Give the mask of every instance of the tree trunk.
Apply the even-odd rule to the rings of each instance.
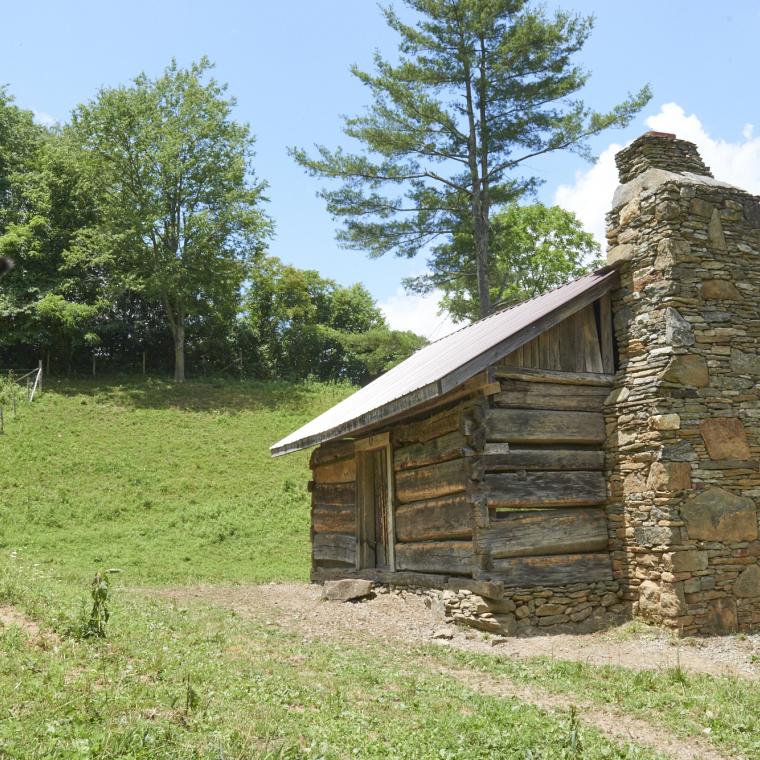
[[[479,209],[475,216],[474,230],[477,271],[477,280],[479,304],[479,317],[483,318],[489,315],[491,311],[489,281],[488,261],[489,253],[489,232],[487,222],[483,219],[482,210]]]
[[[185,357],[184,353],[185,343],[185,331],[184,324],[179,323],[174,326],[173,333],[174,344],[175,362],[174,381],[180,383],[185,382]]]
[[[478,164],[479,154],[478,150],[477,129],[474,108],[473,87],[471,77],[471,68],[463,52],[466,95],[466,104],[469,130],[468,141],[468,163],[470,170],[472,187],[471,196],[471,208],[476,264],[479,307],[479,318],[487,317],[490,312],[490,297],[488,264],[489,250],[488,210],[484,205],[484,198],[482,192],[482,183],[486,177],[480,178]]]

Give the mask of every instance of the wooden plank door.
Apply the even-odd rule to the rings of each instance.
[[[390,460],[388,446],[357,452],[357,496],[358,508],[357,535],[357,565],[360,569],[373,568],[387,570],[392,568],[391,523],[391,508],[389,476],[390,472]]]

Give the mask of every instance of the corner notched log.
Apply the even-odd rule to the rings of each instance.
[[[355,535],[356,529],[356,511],[353,505],[343,506],[328,504],[314,504],[312,510],[312,521],[314,533],[338,533]]]
[[[336,505],[354,506],[356,501],[356,489],[354,481],[349,483],[316,483],[312,489],[312,498],[315,505],[325,504]]]
[[[354,482],[356,478],[356,461],[353,457],[349,459],[337,460],[329,464],[319,465],[313,469],[313,477],[317,484],[342,483]]]
[[[319,563],[338,563],[355,567],[356,561],[356,540],[355,535],[348,535],[333,533],[316,533],[313,537],[313,559]]]
[[[479,531],[476,540],[476,550],[489,554],[494,559],[513,557],[561,554],[578,554],[586,552],[600,552],[606,550],[608,539],[606,515],[603,509],[595,508],[549,510],[532,512],[512,512],[492,519],[489,528]]]
[[[315,448],[311,455],[310,462],[311,469],[323,464],[328,464],[338,459],[346,459],[354,457],[354,440],[343,440],[333,442],[325,443]]]

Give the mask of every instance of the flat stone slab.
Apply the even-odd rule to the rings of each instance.
[[[340,579],[342,580],[328,581],[325,582],[322,589],[322,599],[330,601],[334,601],[345,602],[363,598],[369,596],[372,591],[372,582],[368,580],[350,579]]]

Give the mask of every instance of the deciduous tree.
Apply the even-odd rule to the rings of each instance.
[[[237,313],[241,290],[248,268],[271,228],[262,208],[264,184],[255,178],[252,165],[254,142],[249,127],[231,118],[235,100],[226,94],[226,88],[208,75],[212,64],[205,58],[185,70],[174,62],[156,79],[141,73],[130,86],[102,89],[93,101],[76,109],[67,135],[77,146],[98,194],[99,220],[89,239],[81,241],[80,253],[92,262],[101,262],[118,288],[135,291],[162,308],[173,339],[176,382],[184,381],[186,329],[191,319]]]
[[[585,231],[575,215],[557,206],[549,207],[539,203],[528,205],[513,204],[493,214],[491,225],[491,239],[488,274],[490,303],[493,310],[504,308],[545,292],[602,265],[599,255],[599,246],[591,234]],[[477,319],[480,314],[476,259],[472,236],[465,230],[453,234],[450,241],[435,248],[428,262],[428,272],[404,282],[409,290],[424,293],[439,289],[444,293],[440,305],[457,321]]]

